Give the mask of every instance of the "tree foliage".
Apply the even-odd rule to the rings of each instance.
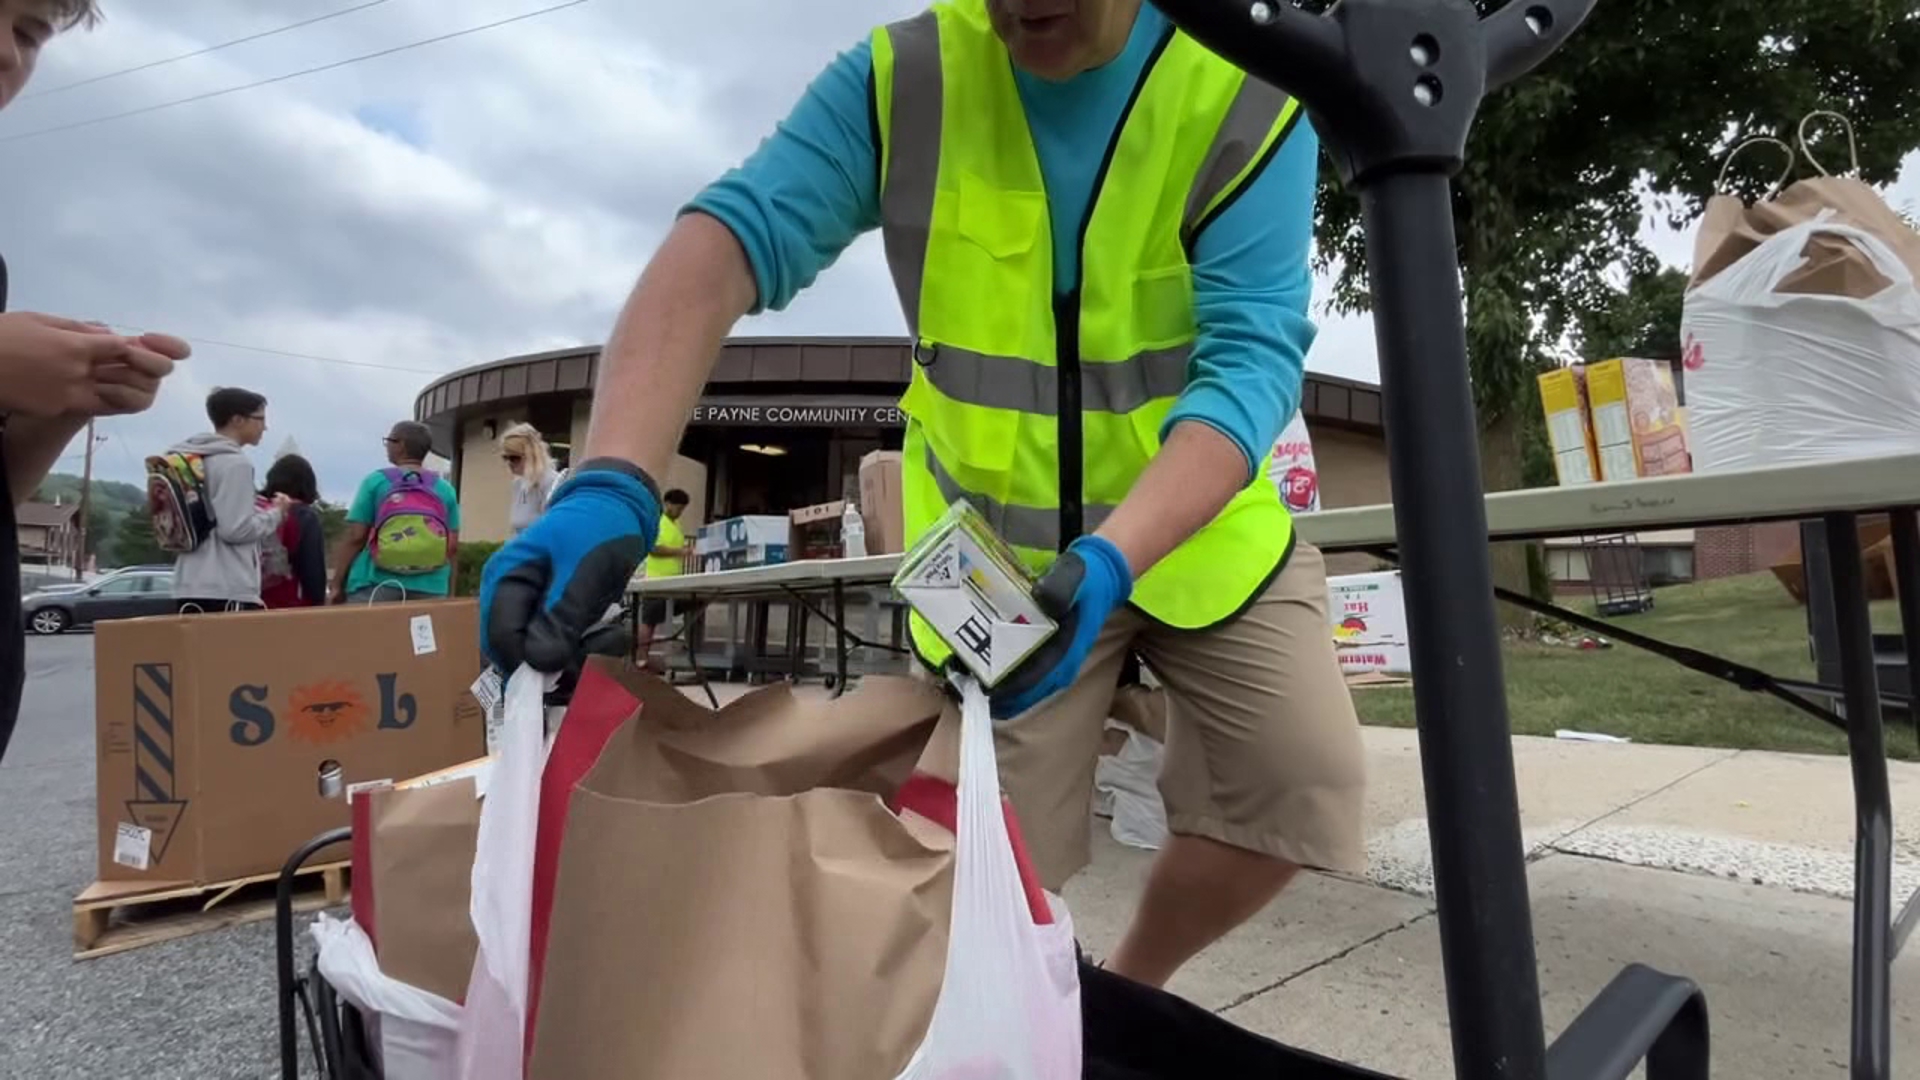
[[[1454,212],[1467,306],[1469,359],[1482,427],[1532,407],[1535,375],[1594,314],[1629,301],[1625,282],[1658,274],[1658,261],[1641,236],[1649,193],[1669,225],[1682,228],[1696,218],[1715,186],[1726,150],[1749,137],[1768,133],[1791,142],[1802,116],[1822,108],[1850,116],[1857,133],[1860,176],[1872,184],[1895,180],[1902,156],[1920,146],[1920,0],[1723,0],[1695,4],[1658,0],[1605,0],[1560,52],[1524,79],[1487,98],[1469,141],[1466,163],[1455,184]],[[1357,199],[1328,175],[1320,196],[1317,261],[1336,274],[1335,310],[1351,312],[1367,308],[1364,242]],[[1731,183],[1749,195],[1769,183],[1767,154],[1739,158]],[[1815,141],[1814,152],[1835,172],[1848,167],[1844,138],[1830,132]],[[1475,0],[1483,15],[1504,5],[1498,0]],[[1324,10],[1327,0],[1303,0],[1302,7]]]
[[[1681,326],[1688,275],[1682,271],[1671,268],[1633,275],[1611,302],[1576,314],[1572,331],[1574,351],[1582,362],[1593,362],[1623,356],[1671,359],[1681,356]]]
[[[151,519],[145,507],[139,507],[127,512],[120,520],[114,543],[114,554],[120,566],[170,563],[174,560],[172,556],[161,549],[155,535]]]

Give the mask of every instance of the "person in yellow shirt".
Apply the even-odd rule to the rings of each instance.
[[[690,503],[690,497],[684,490],[675,488],[666,492],[662,500],[663,510],[656,539],[645,562],[646,578],[674,577],[682,573],[683,559],[690,549],[677,522]],[[640,628],[635,645],[635,654],[640,665],[664,674],[664,669],[652,666],[651,649],[657,627],[667,620],[667,602],[660,598],[649,598],[642,601],[640,615]]]

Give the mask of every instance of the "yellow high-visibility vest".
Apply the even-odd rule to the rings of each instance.
[[[905,539],[910,546],[961,497],[978,510],[1030,567],[1041,572],[1076,536],[1093,531],[1126,495],[1159,448],[1161,425],[1184,387],[1196,331],[1190,259],[1194,240],[1257,174],[1298,119],[1298,104],[1172,28],[1158,41],[1107,150],[1082,232],[1079,287],[1057,294],[1046,188],[1007,51],[988,21],[984,0],[941,0],[919,16],[874,30],[872,95],[881,154],[882,231],[887,258],[914,341],[914,370],[900,405],[908,417],[902,457]],[[1235,617],[1277,576],[1293,546],[1293,525],[1264,464],[1219,515],[1134,583],[1131,605],[1171,628],[1202,629]],[[912,639],[923,660],[938,668],[951,650],[915,615]]]

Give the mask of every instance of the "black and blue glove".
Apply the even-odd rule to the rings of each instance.
[[[1088,535],[1075,540],[1039,580],[1033,593],[1038,606],[1058,624],[1058,631],[992,690],[990,697],[992,715],[997,719],[1017,717],[1073,683],[1111,613],[1130,597],[1133,582],[1130,569],[1120,549],[1102,537]]]
[[[635,465],[613,458],[595,458],[578,465],[555,491],[541,517],[492,556],[484,567],[479,598],[483,648],[489,660],[504,672],[513,672],[523,662],[544,673],[576,671],[589,653],[612,651],[604,638],[624,633],[618,626],[602,625],[606,611],[621,599],[634,573],[655,541],[661,516],[659,491],[653,480]]]

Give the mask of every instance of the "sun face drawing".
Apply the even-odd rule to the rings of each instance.
[[[349,682],[336,680],[319,682],[295,688],[290,695],[290,735],[297,740],[318,745],[328,744],[348,739],[365,731],[372,712],[356,688]]]

